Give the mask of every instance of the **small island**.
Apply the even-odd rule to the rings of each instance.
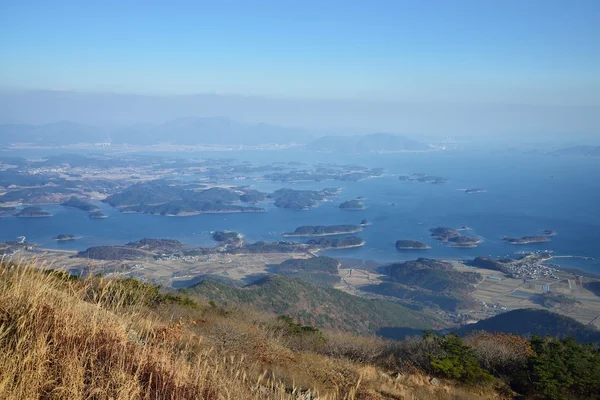
[[[422,173],[415,173],[410,175],[403,175],[399,176],[399,181],[419,182],[423,183],[442,184],[449,182],[447,179],[442,177],[424,174]]]
[[[419,241],[411,240],[398,240],[395,245],[396,249],[401,250],[423,250],[430,249],[430,247],[426,245],[426,244]]]
[[[480,238],[467,236],[461,236],[463,235],[456,237],[454,237],[447,240],[451,243],[450,247],[461,248],[475,248],[482,241]]]
[[[372,224],[371,222],[365,219],[363,219],[360,223],[360,225],[364,227],[367,226],[371,226]]]
[[[52,215],[41,208],[39,207],[26,207],[16,214],[16,217],[21,218],[44,218],[51,217]]]
[[[446,242],[453,238],[459,237],[460,235],[456,230],[446,227],[437,227],[429,229],[431,236],[438,240],[442,242]]]
[[[458,231],[447,227],[437,227],[430,229],[431,235],[433,237],[441,242],[450,242],[450,247],[461,248],[472,248],[477,247],[478,244],[482,242],[482,239],[476,237],[466,236],[461,235]],[[469,230],[465,227],[461,227],[460,230]]]
[[[519,245],[523,244],[542,243],[549,242],[550,240],[548,236],[538,235],[534,236],[524,236],[520,238],[515,238],[506,236],[502,238],[503,240],[508,242],[511,244],[519,244]]]
[[[300,237],[323,236],[327,236],[347,234],[356,233],[362,231],[362,227],[355,225],[341,225],[319,226],[309,226],[308,225],[299,227],[293,232],[285,233],[281,236],[288,237]]]
[[[77,238],[73,235],[72,235],[61,234],[55,237],[54,236],[54,240],[59,241],[72,241],[76,239]]]
[[[224,244],[233,244],[238,245],[242,244],[243,240],[243,235],[239,233],[231,231],[216,231],[212,233],[212,238],[217,242]]]
[[[346,201],[340,204],[339,208],[345,210],[353,211],[354,210],[361,210],[365,209],[365,207],[363,203],[359,200],[356,199],[352,200]]]
[[[475,188],[471,188],[473,189],[465,189],[464,192],[468,194],[483,193],[486,191],[483,189]]]
[[[88,215],[89,219],[104,219],[108,218],[106,215],[100,212],[93,212]]]
[[[551,237],[556,236],[558,233],[555,231],[546,229],[542,231],[542,235],[544,236]]]
[[[90,212],[94,212],[99,210],[99,207],[97,206],[82,200],[74,196],[73,195],[70,199],[60,204],[63,206],[75,208],[83,211]]]

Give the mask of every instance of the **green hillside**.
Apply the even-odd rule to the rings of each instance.
[[[481,330],[489,332],[497,332],[515,334],[523,336],[544,336],[549,335],[560,338],[573,337],[579,341],[587,343],[592,342],[600,343],[600,331],[589,327],[571,318],[545,310],[529,309],[520,309],[511,311],[463,327],[456,332],[462,335],[475,331]]]
[[[290,278],[277,275],[271,275],[253,284],[242,288],[231,287],[211,281],[205,281],[187,290],[188,292],[205,297],[218,305],[229,306],[236,304],[249,305],[258,310],[283,315],[290,315],[299,320],[302,324],[343,331],[359,333],[374,333],[382,327],[408,327],[418,329],[440,328],[445,325],[441,320],[406,308],[390,302],[360,298],[335,289],[325,288],[294,278]]]

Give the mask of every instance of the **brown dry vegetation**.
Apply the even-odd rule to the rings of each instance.
[[[436,386],[429,384],[429,377],[416,371],[399,370],[397,362],[382,363],[388,343],[375,338],[360,338],[345,334],[326,334],[309,330],[307,334],[281,319],[247,310],[227,310],[181,298],[159,297],[148,287],[138,282],[93,277],[83,280],[71,279],[64,274],[43,272],[34,265],[1,264],[0,272],[0,398],[7,399],[321,399],[489,399],[499,397],[490,387],[469,388],[442,381]]]

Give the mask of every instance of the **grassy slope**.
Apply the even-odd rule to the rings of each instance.
[[[412,372],[395,379],[360,360],[341,357],[359,348],[373,359],[382,344],[380,340],[317,333],[291,327],[285,322],[247,309],[237,312],[201,304],[179,296],[161,294],[158,289],[133,280],[112,280],[95,277],[83,281],[71,279],[63,275],[43,273],[32,266],[10,266],[0,265],[0,399],[207,399],[297,399],[300,392],[309,389],[320,394],[319,399],[445,399],[498,398],[491,390],[461,388],[445,381],[439,386],[428,385],[428,377]],[[331,355],[318,354],[310,349],[325,349]]]
[[[373,333],[383,327],[408,327],[418,329],[442,328],[442,322],[431,316],[411,310],[391,302],[365,299],[334,289],[320,287],[302,280],[276,275],[271,275],[256,283],[243,288],[236,288],[210,281],[203,282],[188,291],[214,301],[220,305],[230,306],[236,304],[250,305],[258,310],[276,314],[282,314],[294,316],[304,324],[362,334]]]

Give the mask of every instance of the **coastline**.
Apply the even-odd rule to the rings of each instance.
[[[282,237],[317,237],[332,236],[350,234],[358,233],[364,230],[362,229],[358,229],[354,230],[348,231],[343,231],[331,233],[313,234],[304,234],[286,233],[282,234]]]
[[[226,214],[249,213],[263,213],[267,211],[264,208],[263,210],[249,211],[237,211],[233,210],[229,211],[209,211],[189,212],[177,214],[171,214],[149,213],[130,211],[119,212],[122,214],[129,214],[150,215],[154,216],[175,217],[183,217],[194,216],[204,214]]]
[[[319,251],[333,250],[340,250],[345,249],[356,248],[364,246],[366,242],[364,240],[362,243],[354,245],[350,245],[339,247],[331,247],[321,248],[314,250],[313,250],[310,252],[316,253],[321,252]]]

